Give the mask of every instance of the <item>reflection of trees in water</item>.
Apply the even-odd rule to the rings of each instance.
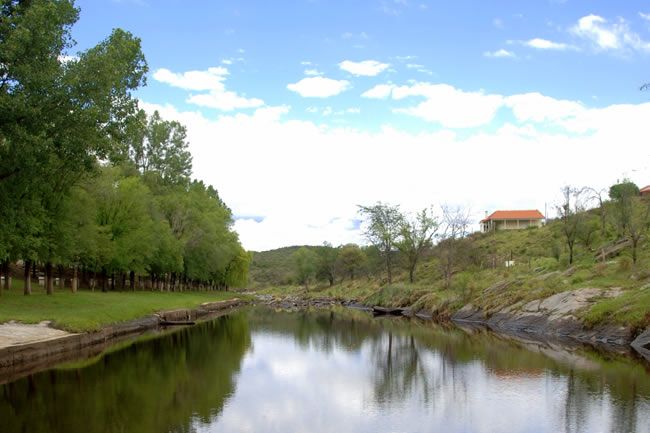
[[[392,405],[415,397],[428,407],[434,402],[450,405],[462,405],[468,403],[473,377],[470,372],[481,371],[485,377],[496,377],[501,381],[526,378],[556,377],[566,381],[566,392],[557,417],[569,432],[584,432],[595,405],[612,408],[613,426],[614,430],[635,432],[636,422],[649,416],[638,412],[638,399],[650,397],[650,376],[641,363],[611,354],[604,358],[593,352],[577,352],[572,355],[590,360],[586,364],[598,366],[596,370],[583,369],[523,347],[517,342],[486,332],[470,335],[456,328],[399,319],[373,319],[368,313],[347,310],[282,313],[260,310],[251,315],[251,327],[256,330],[293,336],[303,348],[314,348],[325,353],[338,350],[359,352],[368,348],[370,355],[370,376],[373,382],[374,400],[380,405]],[[436,399],[437,394],[443,392],[445,398]]]
[[[221,412],[226,401],[234,393],[236,376],[251,341],[246,318],[242,315],[232,315],[188,329],[184,329],[164,337],[138,343],[106,356],[88,367],[71,370],[53,370],[28,377],[0,388],[0,429],[4,433],[23,431],[30,432],[186,432],[193,431],[192,419],[209,422]]]
[[[373,340],[371,347],[371,351],[374,364],[373,374],[375,399],[378,404],[388,404],[404,400],[418,391],[422,393],[425,403],[429,401],[430,384],[428,375],[420,358],[420,353],[413,336],[394,335],[391,330],[381,338]]]

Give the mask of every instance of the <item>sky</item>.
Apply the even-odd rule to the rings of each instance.
[[[364,243],[358,206],[381,202],[399,205],[407,213],[444,204],[469,208],[476,223],[487,213],[499,209],[538,209],[552,218],[563,185],[604,188],[626,177],[643,186],[650,184],[650,91],[639,90],[650,78],[650,4],[646,1],[574,0],[502,1],[362,0],[192,1],[170,0],[80,0],[81,18],[72,31],[77,45],[67,54],[92,47],[118,26],[140,37],[149,68],[146,86],[135,93],[144,109],[185,124],[194,161],[194,176],[214,186],[235,215],[235,227],[245,248],[257,251],[292,245]]]

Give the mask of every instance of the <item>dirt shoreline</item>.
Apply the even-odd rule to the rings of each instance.
[[[100,331],[87,333],[71,334],[66,333],[39,341],[33,341],[17,342],[0,349],[0,384],[6,383],[59,363],[95,356],[99,354],[112,345],[121,341],[144,334],[146,332],[163,329],[162,324],[166,322],[187,321],[206,321],[225,314],[249,302],[239,299],[205,303],[194,309],[181,309],[161,312],[147,317],[104,327]]]

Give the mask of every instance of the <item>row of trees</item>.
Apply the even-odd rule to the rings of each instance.
[[[364,219],[365,229],[364,234],[370,245],[362,248],[354,244],[345,245],[335,248],[328,244],[315,248],[302,247],[293,254],[296,276],[299,283],[307,285],[310,280],[315,279],[327,280],[332,286],[336,278],[353,280],[357,274],[384,270],[388,284],[393,282],[395,265],[403,265],[408,273],[410,283],[414,282],[418,265],[426,253],[432,251],[433,244],[437,242],[436,252],[441,272],[449,285],[460,255],[464,251],[461,240],[469,233],[470,213],[461,207],[441,206],[441,217],[434,216],[433,208],[426,208],[412,215],[402,212],[398,206],[379,202],[375,205],[359,207],[359,212]]]
[[[144,84],[147,66],[138,38],[118,28],[105,40],[74,57],[65,55],[72,46],[70,30],[80,13],[71,0],[3,1],[0,11],[0,258],[6,276],[11,262],[24,262],[25,294],[31,291],[30,269],[40,263],[44,272],[47,293],[52,293],[54,271],[72,273],[72,288],[77,289],[79,269],[89,282],[106,290],[109,280],[111,286],[150,287],[177,289],[192,286],[221,288],[245,283],[249,259],[232,228],[232,214],[213,188],[191,179],[192,162],[185,129],[180,123],[163,120],[157,112],[150,116],[139,108],[132,92]],[[11,279],[5,277],[5,289]]]

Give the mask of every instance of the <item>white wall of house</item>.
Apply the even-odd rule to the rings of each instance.
[[[543,223],[543,220],[492,220],[482,223],[482,230],[485,232],[491,231],[506,230],[512,230],[525,229],[529,227],[541,227]]]

